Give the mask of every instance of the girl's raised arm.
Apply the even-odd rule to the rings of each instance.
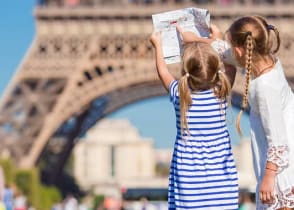
[[[218,27],[213,24],[211,24],[210,27],[211,34],[210,35],[208,38],[205,38],[197,36],[194,32],[187,31],[183,31],[183,29],[179,26],[176,27],[179,32],[184,43],[195,42],[201,42],[209,44],[211,44],[214,40],[219,39],[223,39],[223,36],[221,32],[218,28]]]
[[[159,77],[163,84],[166,90],[169,90],[169,86],[171,82],[175,80],[175,79],[171,73],[169,72],[166,64],[164,60],[163,53],[161,45],[161,33],[159,32],[153,32],[150,38],[150,41],[155,49],[155,55],[157,74],[158,72]]]
[[[177,29],[181,35],[181,37],[184,43],[195,42],[200,42],[210,44],[215,50],[219,55],[224,64],[225,72],[230,81],[231,87],[233,86],[235,80],[236,72],[236,68],[237,64],[233,58],[232,60],[231,52],[229,44],[225,41],[223,39],[223,35],[217,26],[211,23],[210,28],[211,33],[209,37],[210,38],[203,38],[196,35],[195,33],[187,31],[183,31],[181,27],[177,25]]]

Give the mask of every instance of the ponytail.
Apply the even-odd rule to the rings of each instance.
[[[179,81],[179,87],[178,85],[179,90],[180,104],[180,117],[181,133],[183,136],[184,127],[189,133],[188,126],[186,116],[186,112],[189,105],[191,105],[192,101],[189,90],[188,85],[189,74],[187,72],[186,75],[182,76]]]
[[[219,98],[223,99],[228,97],[230,93],[231,89],[230,81],[229,80],[225,73],[220,70],[218,70],[218,74],[220,83],[220,86],[218,96]]]
[[[223,110],[223,109],[222,105],[225,99],[228,103],[230,103],[229,94],[230,94],[231,86],[229,80],[224,72],[220,70],[218,70],[217,75],[218,80],[218,84],[217,87],[218,87],[215,91],[215,95],[219,98],[220,102],[220,108],[222,112]]]
[[[246,70],[245,87],[244,93],[243,94],[241,110],[238,115],[236,121],[236,127],[238,132],[241,137],[242,135],[242,131],[240,126],[240,122],[242,114],[243,114],[244,110],[246,110],[248,103],[249,82],[250,82],[252,67],[252,61],[253,43],[252,33],[251,32],[247,32],[245,43],[246,55],[246,62],[245,66]]]

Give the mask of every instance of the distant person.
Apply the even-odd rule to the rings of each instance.
[[[156,210],[156,208],[153,204],[149,202],[147,198],[143,197],[142,199],[141,197],[141,205],[142,205],[140,210]]]
[[[14,197],[14,193],[12,187],[11,189],[10,185],[6,184],[4,189],[3,192],[3,201],[5,205],[6,209],[7,210],[13,210]]]
[[[0,164],[0,210],[6,210],[5,207],[5,205],[3,199],[4,187],[5,189],[4,185],[5,187],[5,179],[2,167]]]
[[[52,206],[51,210],[63,210],[62,204],[60,203],[56,203]]]
[[[241,199],[240,207],[239,210],[256,210],[256,206],[254,200],[252,198],[252,193],[248,191],[243,191],[245,192],[240,193]]]
[[[72,7],[76,6],[80,4],[80,0],[65,0],[64,4],[67,6]]]
[[[80,205],[79,203],[78,210],[88,210],[88,208],[85,204],[81,203]]]
[[[3,197],[5,186],[4,188],[5,184],[5,179],[2,167],[0,164],[0,210],[6,210],[4,200],[3,202],[3,198],[4,196]]]
[[[70,194],[70,195],[67,196],[64,202],[64,210],[78,210],[78,202],[77,200],[74,196]]]
[[[16,194],[16,196],[14,200],[14,210],[27,210],[27,200],[25,196],[23,195],[24,194],[18,191]]]
[[[168,202],[170,210],[178,210],[213,209],[217,210],[230,209],[238,209],[238,182],[237,173],[233,157],[230,139],[226,122],[226,110],[228,106],[227,98],[230,91],[230,84],[228,79],[224,72],[220,69],[220,61],[218,55],[209,44],[197,42],[187,44],[184,48],[182,58],[181,77],[177,81],[169,71],[164,59],[161,44],[161,36],[159,32],[153,32],[150,38],[155,50],[157,72],[164,86],[169,92],[170,99],[175,109],[177,133],[171,165],[170,171],[169,184]]]
[[[0,201],[4,200],[3,199],[3,194],[5,183],[5,179],[2,167],[0,164]]]
[[[228,45],[223,44],[221,40],[217,40],[214,45],[222,57],[230,50],[238,65],[246,69],[245,84],[241,111],[237,119],[237,127],[240,133],[240,118],[242,113],[250,103],[250,113],[251,135],[254,164],[254,168],[257,180],[256,199],[257,209],[272,210],[290,209],[294,207],[294,119],[294,95],[285,77],[283,67],[280,61],[275,54],[279,50],[280,44],[280,38],[278,29],[275,26],[268,24],[265,18],[260,16],[246,16],[238,19],[228,28],[227,36],[232,48],[223,47]],[[195,42],[200,40],[196,37],[194,37]],[[190,36],[188,40],[193,40]],[[217,43],[220,43],[218,48]]]

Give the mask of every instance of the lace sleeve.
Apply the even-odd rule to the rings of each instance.
[[[282,145],[278,146],[270,145],[267,154],[267,161],[275,164],[276,166],[277,164],[277,172],[279,173],[283,171],[283,169],[288,167],[289,161],[289,157],[288,159],[289,153],[289,149],[287,145]]]
[[[230,45],[226,41],[219,39],[215,39],[211,44],[212,48],[219,54],[220,58],[224,63],[232,65],[237,66],[238,64],[235,58],[232,53]]]

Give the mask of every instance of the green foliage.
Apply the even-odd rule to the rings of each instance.
[[[36,207],[40,207],[40,188],[39,173],[37,169],[30,169],[26,170],[17,170],[15,174],[15,183],[18,188],[21,192],[27,196],[28,200],[32,205]]]
[[[2,159],[4,160],[0,160],[0,165],[2,166],[5,179],[5,182],[8,184],[12,184],[14,180],[14,169],[13,162],[9,159]]]
[[[45,210],[50,210],[53,204],[61,201],[62,197],[60,193],[57,188],[53,187],[43,186],[42,185],[40,189],[41,193],[40,200],[42,205],[42,209]]]
[[[93,209],[97,209],[99,206],[103,204],[104,200],[104,195],[95,195],[93,199]]]
[[[39,210],[50,210],[53,204],[57,202],[61,201],[62,197],[59,191],[56,187],[51,187],[45,186],[40,183],[40,176],[38,168],[29,169],[23,170],[25,169],[16,169],[12,161],[7,159],[4,160],[0,160],[0,165],[2,166],[4,173],[6,183],[8,183],[16,186],[18,191],[26,196],[28,200],[28,203],[34,207]]]

